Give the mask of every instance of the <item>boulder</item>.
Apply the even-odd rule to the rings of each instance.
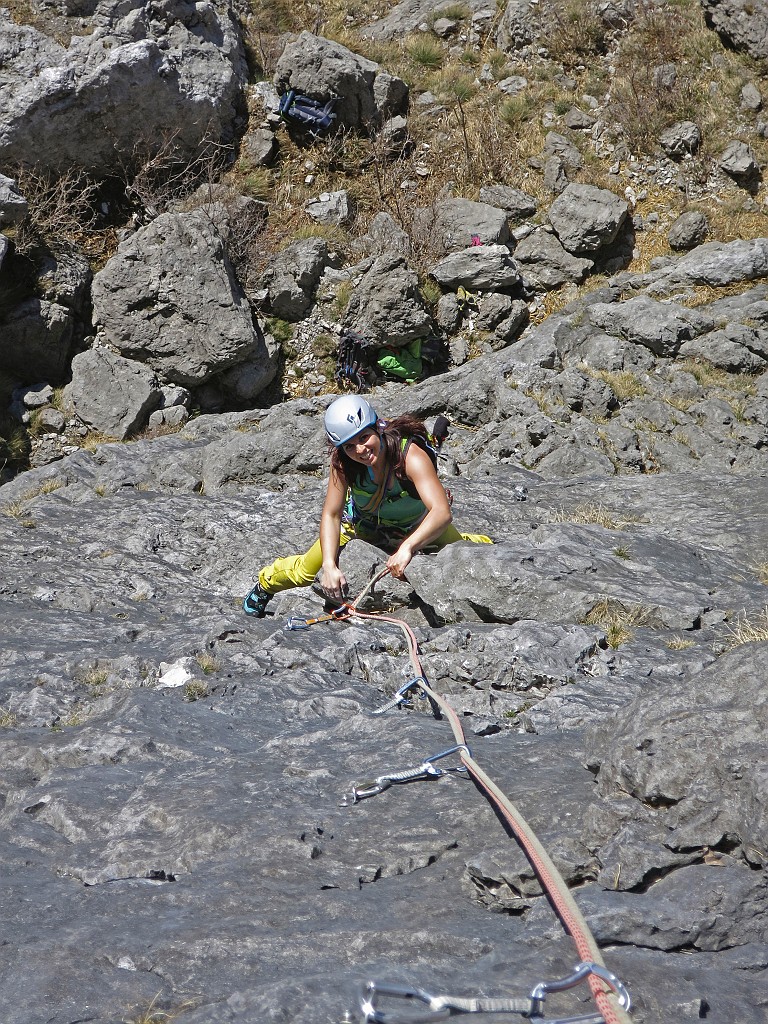
[[[417,338],[427,337],[433,330],[432,319],[419,289],[418,277],[401,255],[385,253],[377,258],[355,287],[343,319],[344,326],[372,340],[394,346],[404,345]]]
[[[583,159],[578,149],[571,140],[551,130],[546,136],[542,153],[544,161],[552,157],[560,158],[568,171],[577,171],[583,166]]]
[[[568,186],[569,180],[566,164],[560,156],[552,156],[547,159],[544,166],[543,183],[547,191],[557,195],[561,194]]]
[[[28,214],[28,204],[26,199],[19,193],[15,180],[0,174],[0,226],[19,223]]]
[[[746,143],[739,140],[733,140],[727,146],[719,158],[719,167],[740,185],[747,187],[756,182],[760,175],[760,167],[750,146]]]
[[[686,284],[703,284],[720,287],[743,281],[757,280],[768,275],[768,238],[738,239],[728,243],[718,242],[704,243],[675,261],[659,269],[647,282],[649,294],[667,294]]]
[[[447,256],[430,269],[430,273],[442,287],[455,290],[461,285],[471,291],[497,291],[513,289],[519,285],[521,278],[520,271],[507,245],[481,245],[471,247]]]
[[[569,282],[581,282],[594,266],[594,262],[588,258],[573,255],[565,249],[556,236],[549,231],[538,229],[527,236],[519,243],[515,251],[515,260],[527,284],[537,290],[547,290],[558,287]]]
[[[274,257],[261,277],[261,285],[267,289],[269,308],[273,315],[289,322],[298,322],[308,314],[314,302],[316,288],[324,272],[333,262],[329,253],[327,244],[322,238],[308,238],[290,244]]]
[[[410,236],[389,213],[382,211],[374,215],[368,227],[368,232],[356,240],[356,247],[364,252],[376,255],[386,252],[397,253],[408,256],[411,247]]]
[[[418,210],[414,217],[413,230],[429,237],[430,246],[436,254],[442,255],[463,250],[471,245],[498,245],[509,241],[510,235],[506,212],[494,206],[461,198],[451,198],[438,201],[429,208]]]
[[[757,113],[762,109],[763,103],[763,99],[759,89],[753,82],[748,82],[742,88],[740,95],[740,105],[742,109]]]
[[[521,190],[503,185],[482,185],[479,194],[480,202],[502,210],[506,213],[508,220],[514,222],[524,220],[535,215],[537,208],[537,203],[534,197]]]
[[[572,107],[566,114],[564,118],[564,122],[567,127],[573,130],[589,130],[594,126],[597,120],[596,116],[577,107]]]
[[[704,242],[708,228],[708,222],[706,217],[702,212],[692,210],[682,214],[671,224],[668,235],[668,240],[671,248],[677,251],[690,250]]]
[[[479,303],[479,308],[474,318],[474,328],[489,333],[488,344],[492,350],[497,350],[511,343],[528,323],[529,311],[527,303],[520,299],[512,299],[506,294],[490,292],[483,295]]]
[[[186,386],[198,386],[234,364],[254,358],[264,346],[249,306],[228,259],[221,235],[204,209],[182,214],[164,214],[120,244],[117,252],[94,278],[92,290],[94,323],[100,325],[107,340],[125,356],[147,364],[168,381]]]
[[[231,143],[238,133],[244,111],[243,90],[248,74],[243,47],[232,18],[209,3],[180,4],[165,0],[153,7],[135,1],[125,5],[108,0],[100,1],[88,26],[90,34],[75,35],[66,49],[29,25],[15,25],[4,12],[0,16],[6,47],[4,101],[0,119],[0,160],[5,164],[26,163],[52,169],[80,166],[101,175],[121,173],[125,164],[142,157],[142,146],[150,158],[172,139],[176,152],[189,158],[198,153],[201,141]]]
[[[66,379],[74,333],[74,323],[70,310],[60,304],[37,298],[30,298],[12,308],[3,320],[0,332],[0,365],[23,381],[31,383],[43,379],[58,385]]]
[[[768,10],[761,4],[757,4],[750,0],[701,0],[708,25],[716,30],[727,46],[745,52],[758,61],[768,59]]]
[[[64,244],[57,245],[41,253],[37,261],[36,288],[41,297],[51,302],[56,302],[72,311],[82,321],[87,318],[90,290],[93,275],[87,258],[84,253],[73,246]]]
[[[110,437],[122,440],[146,426],[150,414],[162,403],[162,393],[155,374],[148,367],[115,354],[106,348],[98,347],[76,355],[72,361],[72,380],[64,389],[64,405],[90,427]]]
[[[705,360],[717,367],[732,373],[759,373],[767,368],[768,347],[766,340],[768,333],[740,324],[730,324],[721,330],[713,331],[685,342],[681,345],[679,353],[681,357]]]
[[[277,139],[273,131],[263,127],[250,130],[241,141],[241,152],[253,166],[271,166],[275,161],[278,151]]]
[[[614,242],[630,211],[627,202],[608,190],[581,184],[570,184],[552,204],[548,212],[549,220],[565,249],[574,254],[591,253]]]
[[[701,143],[701,131],[695,123],[688,121],[680,121],[663,130],[659,137],[659,142],[666,154],[673,159],[679,160],[687,154],[693,154],[697,151]]]
[[[274,83],[280,94],[292,89],[311,98],[326,101],[332,97],[336,98],[334,109],[339,124],[355,129],[369,131],[378,127],[386,118],[406,112],[408,101],[408,87],[402,80],[384,70],[380,65],[357,54],[337,42],[303,31],[296,39],[287,45],[276,66]]]

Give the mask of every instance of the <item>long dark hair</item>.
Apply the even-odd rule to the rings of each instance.
[[[390,420],[379,420],[373,429],[377,430],[385,448],[387,472],[393,471],[395,476],[400,479],[406,479],[405,462],[401,448],[401,438],[417,435],[427,440],[428,430],[422,421],[410,415],[403,415]],[[356,462],[345,453],[342,446],[337,447],[330,445],[330,458],[332,467],[341,474],[349,485],[360,483],[367,471],[367,466]]]

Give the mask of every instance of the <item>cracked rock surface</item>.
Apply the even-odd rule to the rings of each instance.
[[[411,674],[403,633],[388,623],[357,620],[286,632],[286,616],[318,614],[322,600],[309,590],[278,594],[263,621],[245,618],[239,604],[260,564],[313,541],[323,490],[322,399],[192,421],[179,435],[79,452],[0,488],[4,651],[0,673],[4,937],[0,966],[7,1024],[131,1021],[151,1005],[184,1024],[356,1019],[358,986],[371,977],[454,994],[524,995],[540,980],[567,975],[577,959],[524,856],[475,787],[458,774],[399,786],[352,806],[342,806],[352,783],[418,765],[454,743],[449,728],[424,705],[372,714]],[[766,640],[731,644],[742,616],[757,622],[766,604],[768,473],[756,461],[728,470],[691,466],[680,472],[547,476],[500,452],[499,439],[526,403],[508,383],[515,364],[498,352],[466,366],[459,389],[450,374],[409,389],[394,385],[376,397],[382,408],[437,412],[437,388],[455,423],[446,452],[457,526],[493,535],[494,547],[464,544],[413,560],[406,583],[383,579],[370,595],[370,607],[394,610],[417,629],[426,677],[458,710],[474,755],[533,827],[571,887],[613,969],[633,992],[636,1020],[765,1021],[768,956],[764,739]],[[354,592],[362,590],[383,553],[358,541],[341,556]],[[552,996],[550,1013],[588,1011],[587,991]],[[470,400],[482,387],[486,405]]]

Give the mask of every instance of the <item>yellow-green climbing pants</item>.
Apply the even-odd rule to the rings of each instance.
[[[302,554],[279,558],[261,570],[258,577],[259,583],[264,590],[271,594],[296,587],[309,586],[322,566],[322,552],[319,538],[309,550]],[[460,533],[452,523],[428,546],[441,548],[449,544],[464,540],[476,543],[493,543],[492,539],[484,535]],[[340,532],[340,549],[358,535],[350,524],[343,523]],[[360,538],[376,543],[376,536],[360,533]]]

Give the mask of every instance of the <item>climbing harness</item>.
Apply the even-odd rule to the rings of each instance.
[[[418,767],[407,769],[379,776],[374,779],[356,783],[352,785],[351,792],[342,799],[341,806],[348,806],[358,803],[362,800],[382,793],[392,785],[430,778],[439,778],[449,773],[467,773],[467,769],[464,765],[440,767],[435,762],[460,751],[471,756],[469,749],[464,743],[447,749],[439,753],[426,758]]]
[[[582,962],[575,967],[573,973],[566,978],[537,984],[529,996],[520,998],[458,997],[431,994],[422,989],[399,985],[367,982],[361,995],[361,1007],[365,1021],[377,1024],[427,1024],[447,1019],[455,1014],[482,1013],[514,1013],[527,1018],[543,1018],[545,1001],[548,993],[567,990],[577,985],[590,975],[596,975],[615,993],[622,1010],[629,1011],[631,1003],[629,993],[616,976],[601,966],[592,962]],[[426,1005],[427,1009],[404,1013],[384,1011],[379,1008],[380,997],[403,1000],[410,1004],[418,1002]],[[603,1015],[598,1011],[589,1014],[542,1020],[542,1024],[603,1024]]]
[[[518,810],[475,760],[466,742],[459,715],[447,701],[429,685],[422,667],[415,633],[405,621],[392,616],[359,611],[359,604],[370,588],[390,570],[385,566],[369,582],[355,600],[346,604],[343,618],[354,617],[392,623],[404,632],[414,676],[376,713],[381,714],[403,703],[418,689],[445,716],[453,733],[455,745],[442,753],[424,760],[418,768],[382,775],[371,781],[355,784],[344,802],[347,807],[387,790],[394,783],[439,777],[448,771],[433,764],[450,753],[457,754],[466,773],[493,804],[509,827],[535,872],[548,899],[575,945],[580,961],[573,974],[564,980],[538,983],[523,1008],[511,1009],[511,1000],[459,999],[432,996],[420,989],[369,982],[363,994],[361,1006],[366,1024],[419,1024],[446,1019],[453,1013],[484,1012],[516,1012],[528,1017],[542,1016],[543,1003],[547,993],[569,989],[586,979],[599,1012],[547,1021],[541,1024],[629,1024],[630,997],[626,988],[605,966],[598,946],[570,890],[538,838]],[[416,1015],[383,1014],[377,1007],[378,996],[385,996],[424,1003],[429,1009]]]

